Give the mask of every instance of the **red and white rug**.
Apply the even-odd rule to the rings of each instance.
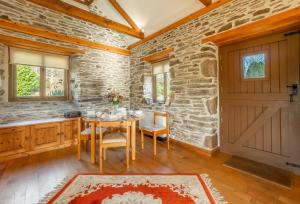
[[[57,204],[121,204],[136,204],[188,204],[195,203],[203,204],[226,203],[217,191],[213,187],[207,175],[190,174],[180,175],[171,174],[173,175],[99,175],[81,174],[75,176],[70,180],[51,198],[40,203]]]

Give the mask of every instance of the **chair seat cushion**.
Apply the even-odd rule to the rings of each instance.
[[[104,136],[103,141],[104,144],[111,143],[113,143],[126,142],[127,138],[126,139],[126,134],[125,134],[121,132],[115,132],[113,133],[109,133]]]
[[[139,128],[142,130],[144,130],[152,132],[155,131],[164,130],[167,128],[161,125],[147,124],[145,124]]]
[[[81,132],[81,135],[91,135],[91,128],[87,128]],[[98,126],[96,129],[96,134],[100,134],[100,129]],[[105,130],[103,127],[103,132],[105,132]]]

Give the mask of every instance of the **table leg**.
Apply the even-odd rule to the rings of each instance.
[[[135,160],[136,158],[136,121],[134,121],[136,120],[132,121],[131,128],[131,144],[132,156],[132,160]]]
[[[95,123],[91,123],[91,163],[94,164],[96,163],[96,130]]]

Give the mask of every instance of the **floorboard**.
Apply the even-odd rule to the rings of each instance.
[[[248,175],[239,172],[223,165],[224,161],[229,160],[229,155],[219,153],[215,157],[211,158],[199,155],[188,149],[172,144],[170,151],[166,151],[165,144],[159,142],[158,147],[158,153],[156,158],[152,158],[152,142],[150,138],[145,138],[145,148],[142,152],[139,145],[137,149],[137,160],[131,162],[129,171],[126,170],[125,159],[125,151],[122,149],[108,150],[107,155],[107,160],[104,164],[104,173],[111,173],[201,173],[207,173],[211,178],[214,186],[216,187],[229,203],[241,203],[245,204],[250,203],[274,203],[278,204],[285,203],[289,203],[293,204],[300,203],[300,178],[296,176],[293,180],[293,185],[291,190],[287,189]],[[9,161],[0,180],[0,203],[7,204],[29,204],[36,203],[48,193],[52,191],[64,178],[69,177],[77,173],[98,173],[98,165],[92,165],[89,161],[88,153],[83,153],[83,158],[81,162],[76,159],[76,147],[65,149],[17,159]]]

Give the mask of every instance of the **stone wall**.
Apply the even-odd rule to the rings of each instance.
[[[3,29],[0,29],[0,33],[3,34],[61,46],[80,49],[85,51],[85,55],[75,55],[71,57],[70,74],[70,84],[72,95],[71,99],[73,103],[67,102],[42,102],[14,103],[8,102],[7,94],[8,88],[8,68],[7,47],[0,44],[0,76],[2,83],[0,83],[0,121],[13,121],[21,119],[31,119],[50,117],[61,116],[64,110],[80,110],[84,111],[91,108],[103,109],[108,106],[108,102],[105,96],[109,88],[116,90],[125,96],[124,106],[129,106],[129,70],[129,57],[98,50],[46,39]],[[61,13],[52,11],[24,0],[0,0],[0,18],[9,19],[14,21],[28,24],[45,29],[86,39],[119,47],[126,47],[128,43],[128,36],[93,24],[70,17]]]
[[[218,48],[212,44],[200,44],[200,40],[205,37],[222,32],[241,25],[276,14],[284,10],[299,6],[300,0],[234,0],[188,23],[159,36],[133,49],[133,53],[131,57],[131,104],[133,108],[149,109],[156,110],[165,110],[170,112],[172,116],[171,131],[172,137],[178,140],[197,146],[210,149],[215,148],[218,144],[218,128],[219,124],[218,101]],[[143,103],[143,76],[151,74],[151,64],[141,61],[141,58],[150,54],[161,51],[168,48],[174,48],[175,50],[170,57],[170,62],[171,72],[173,76],[171,80],[171,90],[175,97],[174,101],[170,106],[157,104],[147,105]]]

